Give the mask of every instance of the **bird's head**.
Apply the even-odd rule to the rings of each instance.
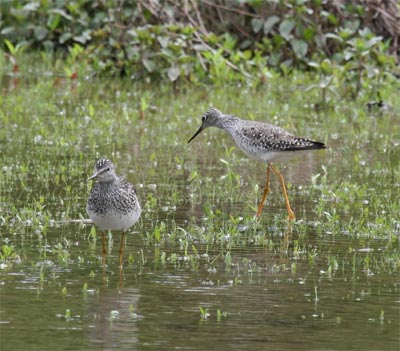
[[[217,109],[213,108],[210,108],[202,117],[202,123],[200,127],[194,135],[189,139],[188,143],[189,143],[199,134],[205,129],[212,126],[219,127],[220,127],[220,122],[222,118],[224,115],[222,112]]]
[[[102,158],[104,159],[99,159],[96,163],[94,170],[94,174],[89,178],[88,177],[88,181],[97,178],[99,182],[110,182],[114,180],[115,180],[116,176],[115,171],[115,167],[112,161],[111,160]]]

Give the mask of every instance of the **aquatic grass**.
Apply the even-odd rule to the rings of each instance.
[[[203,322],[205,322],[209,319],[207,318],[211,315],[208,313],[208,308],[204,308],[201,306],[199,306],[199,309],[201,317],[200,321]]]
[[[369,112],[365,105],[371,97],[360,94],[357,100],[335,101],[332,109],[318,110],[314,107],[321,97],[314,91],[305,92],[303,85],[313,84],[313,78],[299,73],[294,79],[271,79],[266,90],[255,90],[249,86],[188,89],[175,94],[166,85],[151,89],[125,80],[93,78],[79,79],[74,88],[66,81],[54,86],[53,78],[32,80],[22,77],[19,86],[1,97],[0,159],[2,164],[0,175],[0,240],[3,247],[0,268],[4,273],[6,299],[21,292],[14,286],[29,284],[35,288],[34,295],[42,305],[45,298],[49,306],[57,305],[53,316],[66,309],[77,311],[84,306],[96,307],[106,293],[114,293],[120,278],[114,269],[116,244],[109,240],[110,261],[104,276],[100,264],[101,246],[95,226],[68,221],[86,218],[85,206],[89,188],[86,181],[96,158],[106,156],[114,160],[123,175],[136,185],[145,212],[136,230],[127,236],[128,261],[122,279],[126,288],[117,291],[140,290],[141,300],[137,308],[145,315],[144,322],[154,314],[160,321],[169,318],[146,305],[147,298],[169,307],[162,298],[181,294],[180,307],[171,312],[178,320],[182,309],[193,310],[193,306],[201,306],[218,319],[218,311],[230,311],[227,325],[235,319],[234,309],[243,318],[248,318],[246,302],[234,295],[254,297],[254,303],[265,303],[266,296],[278,305],[299,299],[299,294],[307,294],[312,305],[317,286],[318,308],[319,323],[340,319],[342,324],[350,322],[345,308],[339,316],[336,311],[343,301],[359,302],[362,310],[371,306],[367,300],[386,299],[377,311],[368,314],[376,320],[383,309],[385,322],[393,318],[393,296],[399,291],[394,279],[400,270],[398,182],[400,167],[397,155],[399,128],[396,117],[400,107],[395,87],[390,82],[381,89],[382,98],[391,106],[390,110]],[[187,145],[187,140],[200,124],[200,116],[212,105],[245,118],[269,121],[297,133],[327,142],[329,149],[321,153],[280,166],[290,185],[290,195],[298,220],[288,224],[278,182],[272,180],[268,202],[260,219],[255,219],[254,214],[265,180],[265,165],[247,159],[221,130],[207,130],[196,143]],[[97,315],[109,317],[110,311],[125,311],[129,308],[110,307]],[[83,293],[87,279],[98,296]],[[58,302],[63,287],[68,289],[62,305]],[[221,296],[228,296],[236,305],[218,301]],[[83,319],[90,320],[91,312],[82,311]],[[28,276],[23,278],[13,277],[14,272]],[[270,312],[272,318],[285,316]],[[297,316],[309,314],[300,309]],[[169,291],[162,290],[165,282]],[[364,311],[356,310],[353,317]]]

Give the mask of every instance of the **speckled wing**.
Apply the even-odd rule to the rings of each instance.
[[[243,125],[240,131],[240,136],[243,147],[245,143],[250,149],[267,152],[270,151],[285,151],[308,150],[325,148],[323,143],[313,141],[309,139],[305,138],[296,137],[283,129],[266,123],[253,122],[251,125]]]
[[[87,211],[89,214],[93,212],[93,213],[97,213],[101,215],[105,214],[108,204],[108,197],[103,195],[101,191],[101,187],[99,183],[97,181],[93,186],[90,193],[87,203]]]
[[[120,178],[118,187],[115,188],[116,194],[112,197],[113,201],[113,206],[118,212],[122,214],[126,214],[130,212],[134,212],[136,208],[139,204],[134,186],[123,178]]]

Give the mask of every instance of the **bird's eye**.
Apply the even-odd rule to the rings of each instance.
[[[204,115],[202,118],[202,122],[203,122],[207,119],[206,118]]]
[[[106,170],[106,171],[110,171],[110,170],[109,166]]]

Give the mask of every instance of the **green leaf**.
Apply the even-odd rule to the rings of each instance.
[[[67,41],[72,38],[72,33],[68,32],[67,32],[63,34],[62,34],[59,39],[59,43],[62,44],[63,44]]]
[[[95,110],[93,105],[91,104],[89,104],[89,116],[93,118],[95,113]]]
[[[140,110],[144,112],[145,111],[149,108],[149,105],[147,101],[146,97],[142,96],[141,99],[140,106]]]
[[[351,33],[352,34],[356,32],[360,27],[361,23],[360,19],[354,19],[346,21],[345,20],[345,25],[344,23],[345,28],[349,30]],[[365,29],[368,30],[369,30],[367,26]]]
[[[4,27],[0,32],[0,34],[5,35],[11,33],[15,31],[15,27],[9,26],[11,27]]]
[[[332,72],[332,64],[330,60],[328,59],[324,59],[321,63],[320,67],[322,72],[322,73],[327,74],[331,74]]]
[[[156,242],[160,242],[161,235],[160,234],[160,229],[157,225],[154,230],[154,237]]]
[[[319,68],[320,66],[317,62],[313,61],[310,61],[306,64],[309,66],[315,68]]]
[[[287,20],[282,21],[279,26],[279,32],[281,36],[288,40],[291,36],[290,34],[293,29],[295,25],[295,21],[291,19],[287,19]]]
[[[308,48],[308,44],[301,40],[295,39],[291,41],[291,45],[297,57],[297,58],[302,59],[306,56]]]
[[[303,34],[303,38],[307,41],[312,41],[310,40],[314,39],[316,33],[314,29],[310,28],[305,28]]]
[[[143,58],[142,62],[144,66],[148,72],[153,72],[155,70],[156,66],[156,65],[152,60],[145,58]]]
[[[260,31],[263,26],[263,22],[259,19],[257,18],[253,18],[251,21],[251,23],[252,29],[254,33],[258,33]]]
[[[270,16],[264,24],[264,29],[263,27],[264,34],[268,34],[270,32],[274,25],[280,21],[280,18],[274,15],[275,16]]]
[[[35,26],[34,31],[34,35],[36,40],[41,41],[47,36],[48,32],[48,31],[45,27],[39,26]]]
[[[169,38],[165,37],[158,37],[157,39],[160,44],[162,48],[166,48],[167,47],[169,42]]]
[[[47,20],[47,25],[50,29],[50,30],[54,31],[58,26],[60,22],[61,16],[58,14],[54,14],[56,15],[50,15]]]
[[[91,30],[86,30],[82,32],[81,35],[77,36],[76,35],[73,39],[77,42],[84,44],[91,40]]]
[[[330,12],[327,16],[327,18],[329,21],[331,23],[336,26],[339,24],[339,21],[335,15],[331,13]]]
[[[343,29],[339,31],[338,30],[338,34],[343,40],[347,40],[352,36],[353,32],[348,29],[344,28],[346,29]]]
[[[367,48],[370,48],[374,46],[378,43],[380,43],[383,39],[383,37],[379,36],[375,36],[377,37],[374,37],[369,40],[368,40],[366,44]]]
[[[343,38],[340,36],[336,34],[332,33],[327,33],[325,36],[325,38],[329,38],[334,39],[340,42],[343,42]]]
[[[202,44],[196,44],[193,46],[194,50],[199,51],[206,51],[208,50],[206,46]]]
[[[234,49],[236,45],[237,39],[230,35],[231,34],[226,33],[224,36],[224,40],[222,44],[224,48],[225,49],[230,51]]]
[[[346,51],[344,54],[344,59],[347,61],[352,59],[354,55],[354,53],[350,51]]]
[[[176,67],[170,67],[167,72],[168,76],[168,77],[172,82],[176,80],[177,80],[180,75],[180,69]]]
[[[252,51],[250,50],[245,50],[243,53],[243,59],[247,61],[251,59],[252,57]]]
[[[12,42],[6,39],[4,39],[4,43],[5,43],[11,55],[15,55],[16,50],[14,45],[11,43]]]
[[[23,6],[23,10],[28,11],[35,11],[39,8],[40,4],[35,2],[29,2]]]
[[[251,46],[251,45],[253,42],[249,39],[245,39],[240,45],[240,49],[244,50]]]
[[[48,14],[57,14],[61,16],[70,21],[73,21],[73,17],[72,17],[65,12],[64,10],[60,9],[50,9],[48,12]]]

